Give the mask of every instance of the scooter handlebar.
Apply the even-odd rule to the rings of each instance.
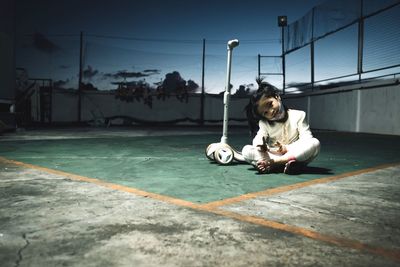
[[[227,46],[229,47],[227,48],[231,50],[239,45],[239,41],[238,39],[235,39],[228,41]]]

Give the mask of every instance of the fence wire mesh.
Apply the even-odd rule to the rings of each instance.
[[[386,0],[382,1],[372,0],[357,0],[353,1],[337,0],[335,1],[327,1],[315,7],[300,19],[292,23],[285,28],[284,42],[285,40],[284,54],[286,69],[284,74],[286,80],[285,89],[287,93],[294,92],[298,93],[306,90],[341,84],[345,82],[353,82],[371,78],[396,77],[400,71],[400,9],[400,0]]]

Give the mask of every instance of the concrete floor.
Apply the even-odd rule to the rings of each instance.
[[[97,180],[20,163],[0,157],[0,266],[400,266],[400,165],[392,164],[299,184],[204,204],[197,204]],[[177,134],[182,130],[164,131],[121,129],[78,129],[70,130],[60,129],[9,133],[0,136],[1,140],[18,140],[52,138],[77,138],[87,136],[87,133],[106,136]],[[198,133],[198,129],[194,128],[184,134]]]

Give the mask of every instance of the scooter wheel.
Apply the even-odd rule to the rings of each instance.
[[[212,161],[214,161],[215,144],[216,143],[211,143],[213,144],[208,145],[205,151],[205,154],[208,159]]]
[[[216,149],[214,153],[214,157],[215,161],[222,165],[226,165],[231,163],[232,162],[234,158],[234,154],[233,150],[229,147],[228,146],[224,146]]]

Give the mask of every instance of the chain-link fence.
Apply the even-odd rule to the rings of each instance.
[[[152,93],[161,92],[168,94],[197,93],[203,92],[213,94],[218,94],[225,90],[226,66],[226,44],[228,40],[205,40],[145,39],[133,37],[102,35],[86,33],[71,35],[60,34],[45,35],[41,33],[34,33],[17,37],[16,54],[17,67],[26,69],[30,78],[44,78],[53,80],[55,88],[72,89],[78,89],[80,82],[83,90],[97,90],[101,91],[120,90],[121,97],[127,91],[139,91],[148,90]],[[257,76],[257,53],[270,50],[271,46],[279,45],[279,39],[261,39],[259,40],[240,40],[240,46],[235,50],[233,60],[232,93],[254,89],[254,83]]]
[[[357,82],[367,79],[375,78],[394,77],[400,73],[400,1],[396,0],[357,0],[351,1],[338,0],[334,1],[327,1],[315,7],[300,19],[285,27],[284,42],[285,46],[283,55],[285,62],[285,93],[297,93],[303,91],[319,89]]]
[[[120,117],[137,122],[174,122],[182,120],[197,122],[223,120],[215,105],[219,105],[222,111],[222,94],[226,87],[227,40],[188,40],[146,39],[122,36],[97,35],[89,33],[83,33],[75,35],[43,35],[41,32],[17,37],[17,67],[27,75],[27,80],[48,79],[52,81],[54,105],[68,105],[73,111],[67,117],[57,106],[52,109],[54,121],[86,121],[98,114],[108,118],[116,118]],[[279,45],[279,39],[240,40],[240,46],[234,49],[231,81],[233,98],[248,98],[248,94],[256,89],[257,65],[257,52],[271,50],[270,47]],[[33,113],[49,112],[41,108],[40,112],[34,109]],[[28,86],[17,88],[23,92]],[[141,112],[137,107],[144,108],[147,112]],[[35,107],[42,107],[38,102]],[[213,112],[219,116],[212,115]]]

